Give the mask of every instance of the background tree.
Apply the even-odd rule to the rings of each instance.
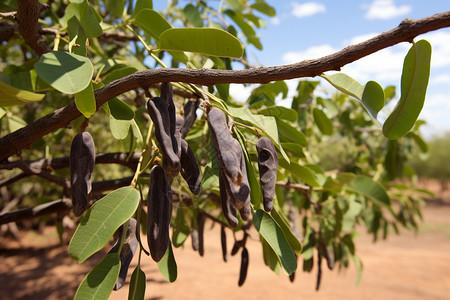
[[[239,284],[244,284],[249,254],[245,246],[248,230],[253,225],[259,233],[265,262],[277,274],[282,268],[293,281],[298,256],[303,262],[303,271],[309,272],[317,265],[317,289],[320,284],[322,260],[326,260],[328,268],[347,267],[352,260],[360,272],[362,267],[353,242],[357,224],[363,224],[376,240],[402,227],[415,229],[420,218],[421,191],[399,183],[400,177],[415,180],[414,172],[407,164],[407,158],[415,148],[425,152],[426,146],[419,133],[420,122],[416,122],[424,102],[430,67],[431,45],[423,40],[413,42],[414,38],[422,33],[450,26],[450,11],[418,20],[406,20],[394,29],[325,57],[284,66],[255,68],[248,64],[246,46],[262,47],[256,32],[263,22],[262,15],[275,16],[275,9],[262,0],[213,2],[193,1],[182,7],[175,0],[162,12],[153,11],[152,1],[49,1],[46,5],[33,0],[3,1],[0,37],[3,42],[0,52],[2,63],[0,109],[2,135],[0,142],[2,209],[0,223],[5,224],[57,212],[56,225],[60,228],[62,215],[70,213],[75,192],[70,181],[69,163],[78,159],[69,146],[78,132],[90,133],[95,144],[95,164],[88,208],[82,216],[69,248],[70,255],[80,263],[105,246],[118,228],[117,244],[80,284],[76,297],[91,298],[107,298],[114,287],[120,287],[129,253],[148,253],[146,243],[141,243],[140,233],[148,234],[146,223],[162,216],[147,208],[147,194],[158,193],[153,187],[158,176],[153,165],[164,165],[167,150],[158,136],[158,122],[146,112],[146,99],[156,96],[167,99],[173,95],[175,110],[187,120],[192,106],[196,116],[192,128],[183,136],[197,160],[201,175],[201,191],[197,196],[182,177],[168,171],[171,188],[170,201],[174,203],[171,240],[157,265],[168,281],[176,280],[177,270],[172,248],[181,246],[189,235],[198,240],[198,249],[201,255],[204,217],[222,225],[224,237],[229,230],[242,232],[243,239],[236,240],[233,252],[241,251],[243,264]],[[218,144],[211,136],[207,115],[215,106],[227,116],[231,141],[236,141],[243,156],[238,172],[243,175],[237,182],[247,179],[250,190],[250,212],[239,211],[236,227],[222,214],[220,180],[224,167],[217,153]],[[405,59],[399,103],[381,127],[376,119],[377,114],[394,95],[396,89],[370,81],[363,85],[345,74],[324,74],[384,48],[404,41],[413,43]],[[261,136],[266,137],[275,145],[279,161],[273,208],[269,213],[264,210],[256,143]],[[318,82],[301,80],[290,108],[275,105],[277,95],[287,96],[288,88],[283,79],[321,76],[342,92],[318,97],[314,92]],[[245,103],[238,103],[229,96],[229,83],[259,83]],[[145,289],[145,276],[138,265],[131,278],[130,298],[141,298]],[[169,204],[160,209],[170,217],[172,212]]]

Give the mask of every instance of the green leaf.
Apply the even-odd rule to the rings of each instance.
[[[370,81],[364,86],[351,77],[343,73],[338,73],[330,75],[321,75],[321,77],[325,79],[336,88],[343,93],[351,96],[355,98],[361,102],[373,118],[376,119],[378,113],[384,106],[385,102],[385,98],[384,91],[380,85],[376,82]]]
[[[110,72],[101,82],[105,85],[109,83],[114,80],[119,79],[126,76],[131,74],[137,71],[138,70],[134,67],[126,67],[122,68],[116,69]]]
[[[129,289],[128,300],[139,300],[144,299],[146,287],[146,277],[144,272],[140,269],[139,265],[138,264],[133,272],[131,277]]]
[[[406,135],[411,138],[412,138],[421,151],[421,152],[426,153],[428,152],[429,148],[427,144],[422,138],[421,136],[413,132],[410,132]]]
[[[102,34],[103,31],[100,25],[101,19],[100,15],[93,9],[91,5],[87,0],[79,1],[77,3],[70,3],[67,7],[65,11],[64,17],[60,21],[62,26],[66,27],[69,20],[74,16],[79,20],[88,38],[94,38]]]
[[[92,83],[90,83],[87,88],[82,91],[75,94],[75,103],[77,108],[86,118],[90,118],[90,116],[96,112],[96,102],[94,94],[93,87]]]
[[[158,267],[161,273],[167,281],[172,282],[174,282],[177,278],[177,266],[173,253],[171,243],[169,242],[168,248],[165,253],[165,254],[162,259],[158,262]]]
[[[358,193],[367,197],[373,201],[380,205],[386,206],[390,206],[390,199],[386,192],[385,188],[379,183],[375,181],[371,178],[363,175],[356,175],[348,186],[348,190]]]
[[[125,5],[124,0],[106,0],[106,4],[109,10],[113,16],[117,17],[121,17],[123,13],[124,7]]]
[[[175,221],[173,225],[173,230],[172,237],[173,245],[177,248],[183,245],[183,244],[187,238],[190,232],[190,228],[187,223],[184,216],[183,208],[180,205],[177,209]]]
[[[277,129],[278,127],[278,132],[282,141],[284,141],[296,143],[302,146],[307,146],[308,142],[304,134],[299,130],[288,123],[283,121],[279,119],[276,119]]]
[[[134,16],[142,10],[145,9],[152,9],[153,7],[153,1],[151,0],[137,0],[136,2],[132,16]]]
[[[243,10],[243,6],[241,1],[239,0],[225,0],[226,3],[227,1],[228,6],[232,8],[232,9],[237,11],[241,11]]]
[[[67,26],[68,26],[67,30],[69,35],[69,42],[70,40],[69,47],[69,51],[74,53],[75,54],[83,56],[87,56],[87,37],[85,32],[81,24],[78,19],[74,15],[73,17],[69,19]],[[76,47],[73,47],[73,43],[74,44],[80,45]],[[72,51],[70,51],[71,48]]]
[[[325,182],[326,178],[323,174],[319,174],[315,172],[310,168],[300,165],[293,161],[288,162],[283,159],[279,159],[279,166],[284,168],[298,178],[307,184],[314,187],[318,187],[322,186]]]
[[[296,254],[300,254],[302,250],[302,246],[300,242],[297,237],[293,234],[287,220],[285,218],[279,210],[279,208],[275,206],[274,206],[271,212],[271,215],[280,227],[284,234],[292,249]]]
[[[294,122],[297,120],[297,113],[295,110],[280,106],[272,106],[259,110],[258,114],[262,114],[267,116],[271,116],[289,121]]]
[[[93,268],[83,280],[79,286],[77,290],[74,298],[75,300],[80,299],[84,300],[91,299],[95,300],[104,299],[108,299],[112,291],[118,277],[120,269],[121,264],[117,253],[108,253],[105,257],[100,263]]]
[[[39,94],[23,90],[21,90],[0,82],[0,90],[2,91],[0,95],[0,106],[22,105],[27,104],[31,102],[37,102],[42,100],[46,96],[43,94]]]
[[[238,39],[229,33],[223,30],[212,28],[173,28],[165,31],[160,35],[160,47],[162,50],[183,51],[201,53],[207,55],[215,56],[240,58],[243,54],[243,47]]]
[[[162,15],[155,11],[151,9],[142,9],[136,14],[135,19],[130,21],[138,26],[148,34],[155,38],[158,42],[161,34],[165,31],[172,28],[172,27],[165,19]]]
[[[431,51],[431,46],[427,40],[420,40],[412,46],[405,58],[403,67],[401,83],[401,97],[396,106],[383,125],[383,134],[390,139],[397,139],[405,135],[414,125],[422,109],[424,104],[430,71]]]
[[[25,121],[17,116],[13,115],[9,115],[11,116],[7,116],[7,120],[9,132],[13,132],[17,130],[26,126],[27,124]]]
[[[104,247],[116,230],[132,216],[136,210],[139,202],[139,192],[132,187],[126,187],[115,190],[96,202],[81,216],[79,224],[69,244],[69,255],[80,264],[97,251]]]
[[[271,216],[262,210],[257,210],[254,215],[253,222],[255,227],[262,236],[278,256],[283,267],[288,274],[292,274],[297,268],[297,261],[294,253],[282,230],[281,229]]]
[[[58,91],[68,94],[75,94],[86,89],[91,81],[94,69],[89,59],[82,56],[62,51],[56,51],[43,54],[40,59],[35,65],[36,74]]]
[[[263,256],[264,262],[272,271],[278,275],[279,275],[280,271],[280,261],[277,255],[271,247],[264,238],[260,235],[260,239],[263,249]]]
[[[329,119],[325,113],[321,110],[317,108],[313,108],[313,116],[316,124],[320,131],[325,135],[332,135],[334,130],[333,124],[331,119]]]
[[[200,13],[196,7],[190,3],[184,7],[183,11],[186,17],[191,24],[195,27],[203,27],[203,21]]]
[[[253,114],[247,107],[231,107],[231,106],[227,108],[227,112],[232,116],[248,122],[261,130],[269,137],[285,159],[289,160],[287,155],[281,146],[278,135],[277,124],[276,119],[273,117]]]
[[[112,135],[117,139],[123,139],[127,137],[132,121],[135,115],[132,109],[125,103],[117,98],[112,98],[108,103],[109,111],[110,127]]]
[[[276,16],[276,12],[274,7],[271,6],[264,2],[259,2],[252,4],[250,7],[254,9],[259,11],[264,14],[271,17],[275,17]]]

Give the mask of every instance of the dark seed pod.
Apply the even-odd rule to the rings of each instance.
[[[70,176],[72,196],[73,211],[76,216],[81,216],[86,209],[92,188],[91,179],[95,163],[95,150],[93,138],[88,132],[79,132],[74,138],[71,145],[70,158]]]
[[[235,241],[235,242],[231,251],[231,255],[233,256],[236,255],[239,250],[243,245],[242,241],[240,239],[239,241]]]
[[[198,250],[201,257],[202,256],[204,255],[204,234],[205,218],[205,214],[201,211],[199,211],[197,215],[198,234],[198,238],[199,244]]]
[[[195,122],[196,118],[197,118],[196,111],[198,107],[200,102],[199,100],[194,100],[196,101],[187,101],[185,105],[184,106],[184,122],[183,126],[181,130],[181,137],[184,139],[187,135]]]
[[[227,262],[227,241],[226,237],[225,226],[222,225],[221,228],[221,242],[222,254],[224,262]]]
[[[126,233],[125,239],[120,255],[121,265],[118,278],[117,279],[113,290],[117,290],[121,288],[126,279],[127,274],[129,266],[133,258],[138,246],[138,241],[136,237],[136,233],[137,221],[131,217]],[[122,238],[125,227],[125,222],[118,230],[118,239],[116,243],[109,253],[113,253],[118,252]]]
[[[193,229],[191,232],[191,237],[192,247],[194,251],[198,251],[199,249],[199,234],[197,229]]]
[[[161,84],[161,98],[165,101],[169,115],[170,123],[170,133],[172,137],[175,135],[176,127],[176,111],[175,106],[173,100],[173,88],[170,82],[164,82],[162,83]],[[174,147],[174,151],[176,151],[176,147]]]
[[[159,143],[164,158],[163,161],[165,171],[175,177],[178,173],[180,168],[180,161],[177,154],[178,148],[174,135],[175,129],[175,114],[173,117],[173,130],[172,132],[171,119],[166,102],[161,97],[154,97],[147,102],[147,110],[155,126],[155,136]]]
[[[256,143],[256,147],[258,154],[258,162],[260,177],[261,186],[263,194],[264,209],[268,212],[272,210],[273,206],[272,202],[275,195],[275,187],[277,174],[278,160],[278,156],[275,147],[273,143],[269,138],[265,137],[261,137]]]
[[[321,240],[319,243],[319,250],[321,253],[321,254],[325,259],[327,263],[327,266],[329,270],[333,270],[334,266],[334,252],[332,248],[328,248],[325,243],[325,242]]]
[[[148,243],[151,255],[154,261],[158,262],[164,255],[168,247],[169,239],[169,230],[172,213],[172,196],[170,184],[164,171],[160,165],[155,165],[150,172],[150,183],[147,206],[148,210],[147,235]]]
[[[322,275],[322,256],[319,250],[318,255],[318,268],[316,284],[316,290],[317,292],[320,288],[321,279]]]
[[[248,193],[247,197],[244,202],[244,206],[241,208],[239,210],[241,217],[244,221],[248,220],[251,214],[250,197],[250,193]],[[241,157],[241,162],[240,167],[242,174],[243,178],[243,182],[244,180],[248,186],[249,185],[248,181],[245,158],[243,154]]]
[[[177,150],[177,154],[179,158],[181,155],[181,139],[182,141],[181,132],[184,123],[184,119],[181,115],[177,114],[176,117],[176,124],[175,133],[174,135],[177,142],[178,149]]]
[[[240,274],[239,278],[238,285],[241,286],[243,285],[246,279],[248,269],[249,261],[249,257],[248,250],[244,247],[241,254],[241,259]]]
[[[224,173],[222,170],[219,170],[219,183],[220,195],[220,199],[222,210],[224,216],[227,220],[231,228],[236,228],[239,222],[236,216],[237,216],[237,212],[236,208],[232,205],[231,199],[228,192],[225,182],[226,181]]]
[[[181,139],[181,155],[180,159],[181,165],[180,173],[187,183],[191,191],[195,195],[199,195],[201,188],[201,177],[200,170],[194,155],[188,143],[183,139]]]

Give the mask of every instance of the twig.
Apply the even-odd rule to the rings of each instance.
[[[450,11],[448,11],[424,18],[415,20],[405,20],[397,27],[364,42],[347,47],[333,54],[320,58],[288,65],[240,70],[194,69],[155,69],[139,71],[111,82],[105,86],[95,91],[97,108],[109,100],[130,90],[140,87],[147,87],[153,83],[166,82],[180,82],[205,85],[212,85],[220,83],[258,83],[306,77],[313,77],[332,70],[338,70],[347,64],[386,48],[402,42],[410,42],[418,35],[441,28],[450,27]],[[45,135],[57,129],[64,127],[72,120],[81,115],[73,102],[54,112],[35,121],[27,126],[7,135],[0,139],[0,161],[5,159],[26,148]],[[24,0],[17,3],[27,2],[31,0]]]

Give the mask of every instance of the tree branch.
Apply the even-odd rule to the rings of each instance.
[[[273,81],[316,76],[328,71],[338,70],[347,64],[386,48],[402,42],[410,42],[418,35],[441,28],[450,27],[450,11],[415,20],[405,20],[397,27],[364,42],[347,47],[333,54],[320,58],[282,66],[265,67],[241,70],[191,69],[155,69],[139,71],[114,81],[95,91],[97,108],[109,100],[130,90],[140,87],[147,87],[152,84],[162,82],[180,82],[205,85],[212,85],[220,83],[266,83]],[[27,126],[7,135],[0,139],[0,161],[20,152],[45,135],[57,129],[67,126],[69,122],[81,115],[73,102],[54,112],[35,121]]]
[[[18,28],[19,32],[23,37],[26,43],[40,56],[43,54],[51,51],[45,41],[40,34],[38,20],[40,15],[42,11],[48,8],[48,5],[42,4],[37,0],[20,0],[17,4],[18,9],[16,14],[16,18],[18,22],[19,27]]]

